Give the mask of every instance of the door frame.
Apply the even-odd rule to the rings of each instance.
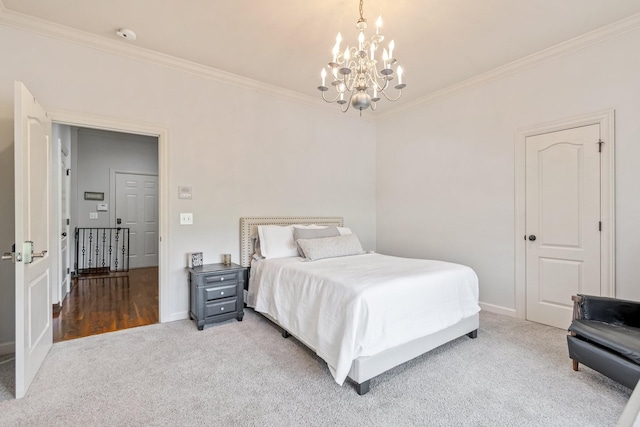
[[[516,131],[515,140],[515,232],[514,237],[515,259],[515,299],[516,317],[526,319],[526,243],[523,238],[526,234],[526,146],[526,138],[537,135],[595,124],[600,124],[601,137],[603,141],[600,165],[600,183],[601,197],[600,214],[602,222],[601,241],[601,296],[615,296],[615,205],[614,176],[615,172],[614,145],[614,125],[615,111],[611,109],[527,127]]]
[[[51,108],[49,114],[53,122],[66,125],[126,133],[144,135],[156,137],[158,141],[158,191],[159,253],[158,277],[159,285],[159,321],[162,323],[185,318],[182,312],[172,312],[169,304],[171,292],[170,286],[169,261],[169,237],[170,213],[168,196],[169,158],[168,129],[156,125],[133,122],[127,120],[59,110]]]

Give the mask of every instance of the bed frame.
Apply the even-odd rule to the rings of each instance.
[[[371,379],[387,371],[446,343],[465,335],[476,339],[479,325],[479,315],[475,314],[445,329],[384,351],[372,356],[360,357],[353,361],[348,377],[355,382],[356,390],[360,396],[369,392]],[[343,217],[242,217],[240,221],[241,251],[240,258],[243,267],[250,267],[251,256],[253,250],[252,239],[257,233],[257,225],[273,225],[312,224],[332,226],[343,226]],[[284,330],[271,316],[264,316],[283,329],[282,336],[286,338],[291,334],[308,347],[315,351],[313,347],[298,338],[294,332]]]

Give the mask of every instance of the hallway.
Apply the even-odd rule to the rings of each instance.
[[[153,267],[134,269],[127,272],[104,275],[89,275],[73,279],[74,284],[59,313],[54,313],[53,324],[53,343],[57,342],[146,325],[157,323],[159,319],[158,298],[158,267]]]

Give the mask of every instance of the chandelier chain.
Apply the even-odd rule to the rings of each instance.
[[[363,0],[360,0],[359,4],[359,8],[360,18],[358,22],[366,22],[366,20],[363,15]]]

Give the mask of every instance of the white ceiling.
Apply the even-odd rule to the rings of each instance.
[[[115,32],[120,27],[132,28],[138,35],[134,45],[319,98],[320,69],[329,61],[336,34],[340,31],[348,44],[356,42],[355,24],[358,18],[358,0],[162,0],[0,0],[8,12],[28,15],[126,44],[133,43],[116,37]],[[395,39],[395,56],[405,70],[406,89],[400,103],[428,95],[446,87],[640,12],[640,0],[364,0],[364,15],[372,30],[378,14],[383,16],[385,40]]]

